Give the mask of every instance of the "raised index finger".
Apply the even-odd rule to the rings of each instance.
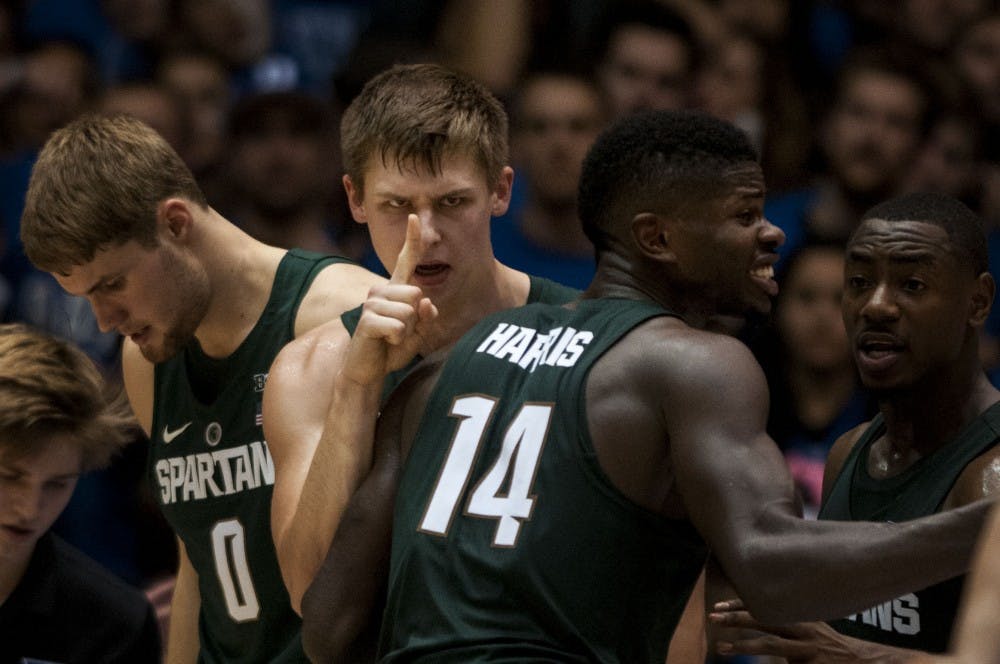
[[[408,283],[421,259],[424,249],[422,240],[421,223],[417,214],[409,214],[407,222],[406,235],[403,246],[398,256],[396,264],[389,281],[391,283],[403,284]]]

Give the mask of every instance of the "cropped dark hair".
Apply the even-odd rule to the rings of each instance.
[[[946,232],[950,242],[959,255],[960,262],[970,265],[976,275],[988,270],[988,247],[984,224],[981,218],[966,205],[953,197],[938,193],[926,192],[916,192],[894,198],[876,205],[863,214],[861,221],[876,219],[892,222],[907,221],[927,223],[938,226]]]
[[[600,135],[584,160],[578,192],[578,212],[585,232],[593,243],[598,254],[611,249],[610,242],[635,215],[644,211],[668,211],[676,207],[717,195],[731,168],[739,164],[757,160],[757,155],[744,133],[732,125],[705,113],[693,111],[649,111],[627,116]]]

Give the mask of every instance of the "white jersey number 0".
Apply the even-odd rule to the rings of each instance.
[[[245,532],[244,527],[238,519],[228,519],[215,524],[211,532],[211,537],[216,570],[223,592],[228,612],[235,622],[244,622],[258,619],[260,607],[248,566],[246,551]]]

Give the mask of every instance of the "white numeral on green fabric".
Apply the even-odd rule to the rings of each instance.
[[[246,551],[245,532],[243,525],[235,518],[216,523],[211,532],[212,545],[217,575],[223,590],[225,601],[229,615],[237,622],[244,622],[257,619],[261,611],[248,566]]]
[[[513,547],[516,543],[522,521],[530,518],[535,499],[530,493],[551,417],[552,404],[523,404],[506,431],[498,457],[473,489],[465,510],[468,515],[499,520],[493,539],[494,546]],[[460,422],[439,479],[420,525],[420,531],[440,535],[447,534],[458,503],[465,491],[487,427],[497,403],[496,399],[475,395],[457,398],[449,414]]]

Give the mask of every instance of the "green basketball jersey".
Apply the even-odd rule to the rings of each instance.
[[[971,461],[996,445],[1000,435],[1000,403],[997,403],[968,425],[955,439],[895,477],[875,480],[868,472],[867,461],[872,444],[886,432],[881,414],[877,415],[849,454],[819,514],[820,519],[848,521],[883,521],[902,522],[938,512],[961,473]],[[873,608],[830,623],[838,632],[854,637],[899,647],[934,652],[944,652],[948,647],[966,576],[959,576],[924,589],[912,592]]]
[[[255,327],[232,355],[219,361],[205,356],[196,340],[173,358],[156,366],[149,471],[154,494],[170,525],[183,542],[197,576],[202,605],[199,618],[200,662],[217,663],[306,661],[300,639],[301,621],[291,606],[279,569],[271,532],[270,508],[274,477],[274,466],[262,432],[261,398],[270,365],[281,348],[294,337],[294,322],[299,305],[317,273],[329,264],[346,260],[294,250],[287,253],[278,267],[269,300]]]
[[[563,304],[577,299],[580,295],[579,291],[548,279],[529,275],[529,292],[526,304],[538,303]],[[386,377],[383,392],[383,399],[387,397],[423,358],[416,356],[406,367],[391,373]],[[352,336],[362,315],[363,304],[342,314],[341,321]]]
[[[614,487],[599,465],[586,422],[585,386],[589,372],[598,358],[643,320],[670,313],[650,303],[618,299],[581,300],[576,309],[538,304],[497,313],[476,325],[452,350],[425,410],[404,467],[395,509],[388,598],[379,645],[382,661],[471,662],[663,662],[672,633],[706,558],[706,546],[689,522],[669,520],[637,506]],[[628,436],[628,422],[621,422],[621,435]]]

